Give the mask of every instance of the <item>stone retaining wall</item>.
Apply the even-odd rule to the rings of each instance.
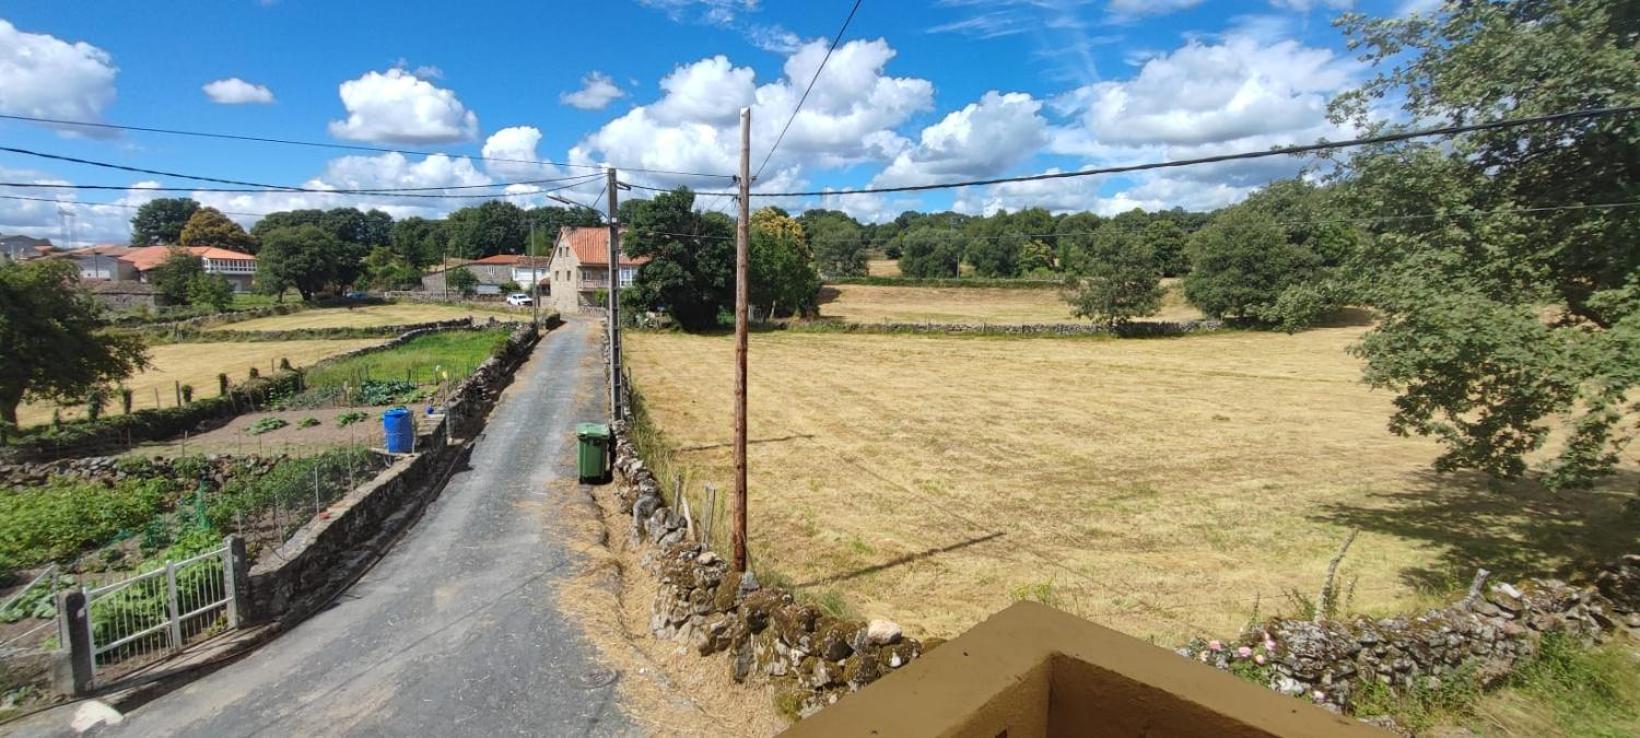
[[[904,322],[861,323],[825,322],[792,325],[789,329],[798,331],[876,334],[962,334],[1016,336],[1109,336],[1129,338],[1174,336],[1223,329],[1229,326],[1222,320],[1195,320],[1191,321],[1151,321],[1135,322],[1116,327],[1081,323],[1018,324]]]
[[[623,423],[615,424],[617,492],[622,508],[632,516],[632,536],[658,546],[644,556],[644,567],[661,580],[650,625],[656,637],[678,641],[703,656],[724,652],[734,680],[769,679],[781,688],[780,706],[794,717],[805,716],[907,664],[934,645],[902,636],[899,625],[884,620],[854,621],[835,618],[796,600],[792,594],[777,588],[760,586],[752,572],[736,576],[719,556],[689,539],[687,522],[661,497],[659,482],[640,459]]]
[[[426,503],[440,492],[450,471],[470,454],[472,437],[483,427],[486,415],[541,335],[528,324],[514,330],[502,352],[479,365],[453,392],[445,415],[416,437],[416,454],[401,457],[376,477],[353,490],[302,527],[276,551],[261,557],[249,575],[247,619],[252,622],[279,620],[288,622],[302,617],[348,584],[384,551],[385,543],[419,517]]]
[[[1483,571],[1468,597],[1454,605],[1415,616],[1317,623],[1308,620],[1274,619],[1228,642],[1196,640],[1177,650],[1180,655],[1258,678],[1274,690],[1310,699],[1334,710],[1347,709],[1364,682],[1371,680],[1396,688],[1434,688],[1461,672],[1475,676],[1484,687],[1498,684],[1522,660],[1532,656],[1542,635],[1555,632],[1595,642],[1617,632],[1640,633],[1640,555],[1628,555],[1604,567],[1592,585],[1583,588],[1552,579],[1531,579],[1521,583],[1486,586]]]

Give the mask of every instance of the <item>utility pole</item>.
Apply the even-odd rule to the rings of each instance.
[[[538,329],[540,325],[539,312],[539,277],[537,269],[536,224],[532,217],[530,224],[529,245],[527,260],[531,283],[532,326]]]
[[[738,179],[738,217],[736,231],[735,342],[734,429],[734,485],[732,535],[732,564],[735,571],[747,571],[747,393],[749,233],[750,139],[751,111],[748,106],[740,112],[741,132],[740,161]]]
[[[619,224],[617,218],[619,184],[617,180],[617,171],[610,167],[607,171],[608,209],[607,213],[608,229],[608,264],[606,284],[608,337],[610,355],[609,364],[611,397],[610,402],[612,423],[623,418],[621,402],[621,335],[619,325],[618,277],[619,273]]]

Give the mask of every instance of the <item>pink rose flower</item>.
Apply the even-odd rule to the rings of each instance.
[[[1210,641],[1208,645],[1209,649],[1215,652],[1222,651],[1223,645],[1221,641],[1215,639]]]
[[[1276,642],[1272,639],[1265,639],[1264,646],[1265,650],[1273,653],[1276,650],[1277,646]]]
[[[1266,659],[1263,654],[1259,654],[1252,657],[1256,664],[1261,665],[1266,664]]]
[[[1237,655],[1241,658],[1248,658],[1252,656],[1253,650],[1247,646],[1242,646],[1237,649]]]

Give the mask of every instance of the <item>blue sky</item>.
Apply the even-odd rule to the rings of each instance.
[[[434,158],[137,134],[102,135],[0,120],[0,144],[144,168],[318,188],[473,186],[566,176],[595,169],[481,161],[478,156],[719,173],[734,169],[737,108],[753,106],[755,163],[761,160],[850,6],[849,0],[611,0],[601,3],[494,2],[469,4],[250,0],[79,4],[0,1],[0,113],[443,152]],[[866,0],[791,131],[757,185],[768,192],[921,183],[1256,149],[1345,133],[1324,121],[1325,101],[1364,76],[1330,22],[1342,10],[1395,15],[1425,4],[1377,0]],[[1135,207],[1211,208],[1237,200],[1270,178],[1293,173],[1295,162],[1271,161],[1132,178],[1087,178],[1040,184],[972,188],[917,197],[851,196],[778,201],[789,208],[839,207],[869,221],[890,218],[904,209],[1010,210],[1030,206],[1112,213]],[[380,206],[397,215],[440,215],[471,200],[335,195],[198,193],[197,198],[251,224],[256,214],[293,207]],[[121,241],[133,206],[154,193],[0,188],[0,193],[72,201],[79,241]],[[0,181],[191,187],[197,183],[0,153]],[[0,232],[62,237],[58,204],[0,198]],[[633,172],[632,181],[712,189],[725,180]],[[521,184],[511,197],[524,206],[544,201]],[[590,202],[595,184],[565,191]]]

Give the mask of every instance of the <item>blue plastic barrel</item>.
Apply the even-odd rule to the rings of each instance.
[[[391,453],[409,453],[412,449],[414,429],[410,411],[406,407],[401,406],[388,409],[381,415],[385,437],[386,450]]]

